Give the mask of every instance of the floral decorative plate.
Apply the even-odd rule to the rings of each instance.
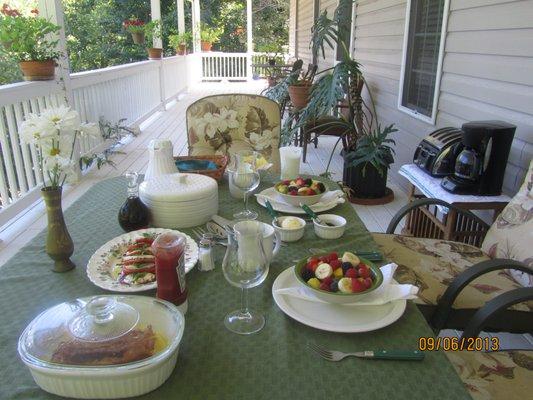
[[[160,228],[149,228],[135,231],[123,234],[111,240],[99,248],[91,257],[87,265],[87,275],[91,282],[104,289],[117,292],[137,292],[156,289],[156,282],[135,285],[120,282],[112,277],[111,270],[114,264],[119,261],[119,256],[127,247],[144,234],[160,234],[166,232],[172,232],[181,234],[185,236],[187,240],[185,255],[185,270],[187,274],[196,264],[198,260],[198,247],[195,241],[191,237],[180,231]]]

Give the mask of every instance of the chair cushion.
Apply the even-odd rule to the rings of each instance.
[[[380,247],[386,258],[399,265],[394,276],[398,282],[412,284],[419,287],[418,297],[414,302],[424,305],[436,306],[438,300],[455,277],[472,265],[490,258],[479,249],[473,246],[461,243],[436,239],[415,238],[406,236],[372,233],[373,238]],[[457,309],[477,309],[484,305],[487,301],[507,291],[520,287],[508,273],[502,270],[488,273],[476,279],[465,288],[456,300],[453,307]],[[516,304],[512,309],[519,311],[533,311],[533,302]]]
[[[230,154],[242,150],[255,150],[262,154],[273,166],[273,171],[279,171],[279,150],[281,118],[279,107],[277,103],[263,96],[243,94],[225,94],[205,97],[195,102],[188,108],[186,113],[189,150],[190,155]]]
[[[487,233],[482,245],[483,251],[493,258],[508,258],[523,262],[533,268],[533,161],[531,161],[527,175],[523,184],[518,192],[504,209],[498,217]],[[510,270],[511,276],[523,286],[533,286],[533,275],[520,271]]]
[[[483,352],[455,351],[447,351],[446,355],[452,364],[474,400],[504,399],[509,400],[514,400],[531,398],[531,392],[533,388],[533,351],[503,351],[487,353]]]

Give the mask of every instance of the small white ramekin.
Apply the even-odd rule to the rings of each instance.
[[[320,220],[334,224],[336,226],[331,226],[319,225],[314,219],[313,221],[315,234],[319,237],[323,239],[337,239],[343,236],[347,223],[346,219],[340,216],[332,214],[323,214],[318,216]]]
[[[303,237],[305,230],[306,222],[302,218],[296,217],[292,217],[297,219],[301,225],[300,228],[293,229],[289,229],[283,228],[272,221],[272,225],[279,234],[283,242],[294,242],[299,240]],[[284,219],[291,217],[289,216],[277,217],[280,224],[282,223]]]

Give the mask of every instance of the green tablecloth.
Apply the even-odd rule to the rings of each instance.
[[[314,247],[340,250],[357,248],[363,250],[375,249],[372,239],[349,204],[336,207],[335,211],[348,219],[348,228],[342,240],[319,242],[310,227],[302,241],[283,248],[271,266],[267,281],[250,291],[250,305],[265,313],[267,321],[265,328],[258,334],[244,337],[228,332],[223,325],[223,317],[229,311],[238,308],[241,293],[225,281],[220,266],[224,248],[216,248],[217,269],[204,274],[195,270],[187,275],[189,290],[189,308],[186,318],[186,326],[177,365],[172,376],[161,388],[147,395],[143,399],[421,399],[451,399],[470,398],[445,355],[439,352],[429,352],[423,362],[378,361],[351,359],[332,364],[307,351],[306,344],[312,342],[334,349],[349,351],[376,349],[416,349],[418,337],[433,334],[414,304],[410,303],[401,319],[389,327],[374,332],[355,334],[338,334],[320,331],[303,325],[289,318],[278,309],[271,296],[272,283],[280,272],[291,265],[291,261],[309,254],[308,249]],[[125,181],[121,178],[114,178],[97,184],[70,207],[64,214],[75,245],[73,260],[77,266],[76,270],[59,275],[50,271],[51,262],[43,248],[45,232],[41,233],[0,269],[0,362],[1,368],[0,399],[50,399],[55,397],[39,389],[17,355],[17,340],[24,327],[39,313],[52,305],[79,297],[104,293],[86,278],[85,266],[89,258],[98,247],[123,232],[116,221],[118,209],[126,197]],[[230,197],[226,182],[220,185],[220,215],[228,218],[243,205]],[[261,221],[270,220],[263,209],[251,200],[251,206],[259,212]]]

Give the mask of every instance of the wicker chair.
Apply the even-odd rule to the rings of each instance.
[[[533,185],[533,165],[532,161],[526,179],[520,190],[490,227],[474,214],[438,199],[425,199],[415,200],[403,208],[393,217],[385,234],[374,233],[373,237],[387,258],[399,265],[395,277],[398,282],[416,284],[419,288],[419,297],[416,301],[419,308],[435,329],[450,328],[463,329],[476,311],[489,301],[501,294],[526,286],[533,286],[533,208],[529,193]],[[495,331],[529,332],[533,326],[533,301],[515,305],[490,321],[488,328]],[[453,209],[457,215],[455,238],[462,241],[442,240],[431,225],[428,216],[435,215],[437,206]],[[418,231],[425,233],[424,238],[394,234],[403,218],[406,224],[415,223],[428,227]],[[448,311],[436,312],[440,309]]]

